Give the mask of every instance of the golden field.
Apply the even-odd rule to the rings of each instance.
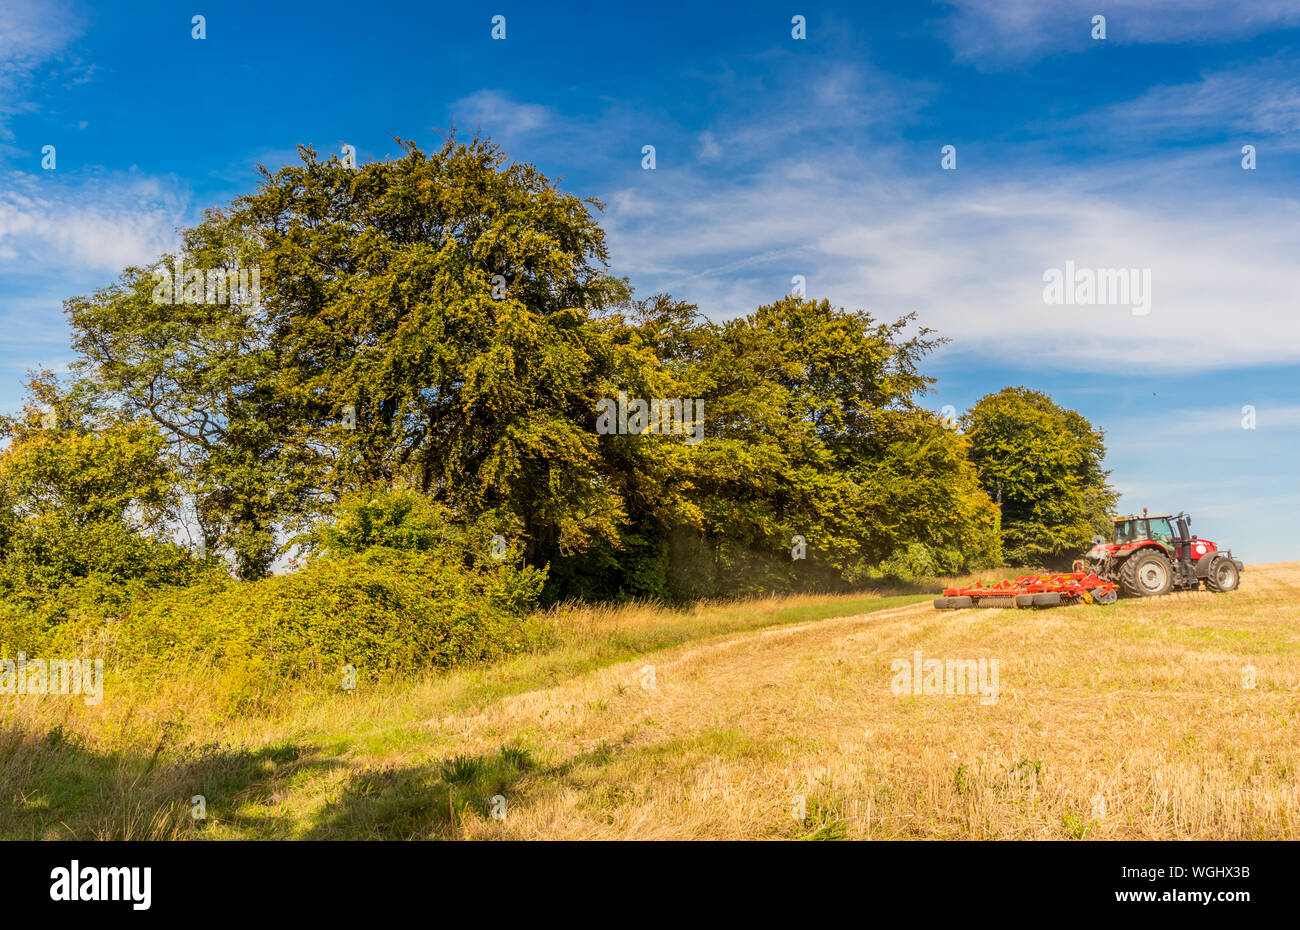
[[[347,694],[289,690],[255,712],[232,714],[220,702],[220,679],[192,669],[144,682],[109,677],[103,703],[91,708],[69,697],[0,697],[0,835],[6,838],[885,839],[1300,839],[1300,562],[1247,567],[1240,590],[1046,610],[934,611],[926,597],[802,597],[703,605],[681,612],[644,606],[558,609],[559,646],[491,667],[361,687]],[[997,701],[970,694],[895,694],[893,663],[919,652],[928,660],[998,660]],[[202,796],[203,819],[192,817],[195,796]]]

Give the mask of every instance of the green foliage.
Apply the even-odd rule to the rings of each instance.
[[[614,540],[622,513],[619,498],[602,479],[592,412],[620,362],[616,345],[591,313],[626,293],[625,285],[606,276],[604,237],[589,208],[600,205],[563,192],[530,165],[508,164],[498,148],[478,137],[464,144],[450,137],[439,150],[427,153],[406,142],[404,157],[352,169],[302,148],[303,163],[265,176],[259,190],[239,201],[237,218],[245,235],[259,240],[267,285],[261,336],[274,363],[265,418],[283,432],[308,434],[329,460],[318,482],[329,494],[397,480],[433,497],[462,516],[501,510],[519,518],[529,559],[549,544],[580,550],[600,539]],[[345,423],[344,407],[355,410],[355,423]]]
[[[445,667],[498,658],[536,643],[543,629],[528,619],[544,580],[544,571],[520,565],[517,550],[499,561],[488,557],[484,526],[454,527],[438,507],[416,493],[376,491],[367,500],[347,499],[341,520],[323,533],[327,554],[294,574],[235,583],[212,562],[195,561],[185,550],[148,532],[163,529],[174,503],[176,475],[167,468],[164,441],[155,427],[141,422],[110,421],[98,428],[89,424],[74,395],[59,395],[47,380],[33,387],[59,411],[52,425],[35,405],[3,425],[11,444],[0,456],[0,543],[5,557],[0,582],[8,602],[0,628],[5,648],[79,655],[88,649],[126,666],[182,660],[212,661],[252,682],[296,677],[335,678],[343,665],[352,663],[362,675]]]
[[[30,379],[28,401],[17,416],[0,418],[0,435],[9,442],[0,459],[0,492],[21,517],[59,512],[77,524],[123,519],[133,510],[141,526],[155,527],[174,503],[174,476],[161,454],[163,443],[156,431],[144,423],[121,418],[99,419],[84,398],[64,390],[50,374],[44,372]]]
[[[938,571],[969,570],[998,561],[996,510],[980,487],[963,439],[915,404],[930,381],[917,371],[917,362],[937,343],[925,329],[907,337],[910,318],[883,325],[865,313],[833,309],[829,303],[787,298],[740,319],[717,325],[700,318],[694,307],[661,297],[629,305],[609,323],[631,350],[654,353],[661,396],[702,398],[706,417],[705,441],[696,447],[662,436],[601,436],[609,486],[620,489],[627,518],[617,543],[570,557],[552,552],[554,595],[676,598],[846,587],[880,575],[878,565],[919,544]],[[805,558],[793,558],[794,536],[806,540]]]
[[[11,614],[3,625],[6,648],[25,649],[31,654],[79,654],[91,643],[107,661],[146,670],[174,662],[215,665],[258,687],[290,678],[339,684],[344,665],[353,665],[360,677],[451,667],[497,659],[544,643],[548,629],[529,618],[545,576],[535,569],[505,565],[470,572],[430,554],[375,548],[361,554],[314,561],[298,572],[250,582],[210,579],[193,585],[142,592],[129,603],[107,611],[94,597],[63,605],[60,613]]]
[[[966,435],[948,429],[918,403],[933,381],[919,367],[941,340],[909,317],[892,321],[791,296],[718,324],[668,294],[634,301],[626,282],[611,277],[597,203],[563,191],[531,165],[512,163],[487,139],[450,137],[432,152],[403,141],[399,157],[352,168],[303,146],[300,163],[262,174],[258,188],[223,210],[211,210],[161,266],[188,269],[180,287],[164,287],[149,268],[128,268],[111,287],[67,302],[79,380],[55,396],[73,432],[53,446],[22,437],[0,517],[0,541],[23,567],[21,586],[54,591],[65,579],[182,577],[159,538],[181,511],[196,524],[208,550],[231,560],[254,600],[267,570],[294,540],[304,544],[308,571],[330,578],[331,567],[382,552],[512,587],[512,604],[526,603],[545,579],[543,598],[678,600],[790,590],[838,590],[886,576],[908,581],[935,573],[975,571],[1002,560],[1036,561],[1076,550],[1114,500],[1100,467],[1102,440],[1081,417],[1021,388],[987,398],[968,415]],[[674,434],[604,435],[595,430],[597,404],[622,393],[625,397],[699,400],[705,421],[702,444]],[[262,289],[256,305],[191,300],[189,280],[257,267]],[[488,554],[496,533],[510,541],[506,553]]]
[[[961,418],[983,488],[1002,504],[1002,535],[1005,554],[1013,564],[1054,566],[1069,562],[1087,549],[1094,533],[1108,534],[1116,493],[1105,483],[1109,473],[1103,469],[1104,435],[1079,413],[1059,407],[1047,395],[1021,387],[1010,388],[985,396]]]
[[[409,489],[376,488],[346,495],[332,510],[332,519],[324,523],[305,539],[305,554],[314,559],[338,559],[386,550],[427,554],[449,568],[496,579],[493,596],[501,606],[521,614],[532,606],[548,570],[524,565],[517,524],[494,513],[481,513],[471,520],[457,520],[448,509],[427,496]]]
[[[120,522],[104,521],[77,524],[56,513],[23,521],[8,539],[3,567],[0,571],[0,589],[8,599],[29,603],[44,602],[69,586],[95,589],[108,599],[117,601],[127,590],[189,584],[219,568],[195,560],[186,550],[174,544],[138,534]]]
[[[954,770],[954,786],[959,794],[969,794],[971,790],[969,772],[969,765],[965,764],[961,764]]]
[[[176,477],[163,457],[164,440],[152,426],[142,422],[109,421],[101,426],[92,426],[76,395],[63,394],[48,376],[39,376],[32,381],[32,400],[19,416],[0,421],[0,431],[10,442],[0,456],[0,595],[27,604],[49,601],[69,586],[91,586],[111,600],[122,597],[127,586],[184,585],[213,570],[161,535],[174,506]]]
[[[237,303],[229,288],[210,301],[171,285],[173,275],[196,284],[211,272],[223,276],[240,269],[252,285],[250,268],[258,265],[258,246],[225,213],[213,210],[197,228],[186,231],[182,250],[159,258],[150,268],[128,267],[116,283],[93,294],[64,302],[78,356],[72,367],[80,379],[76,390],[93,399],[103,415],[150,421],[165,439],[177,476],[176,491],[190,503],[207,551],[231,554],[241,578],[260,578],[279,552],[275,527],[304,522],[314,514],[315,488],[312,479],[319,457],[297,432],[278,428],[268,414],[278,407],[272,390],[273,358],[266,352],[264,325],[255,305]]]
[[[887,576],[903,581],[911,582],[937,573],[935,561],[930,552],[922,543],[912,543],[897,551],[881,564],[881,571]]]
[[[373,491],[362,491],[345,496],[333,510],[333,519],[323,524],[312,534],[311,547],[331,556],[357,554],[375,546],[406,551],[430,552],[442,549],[455,538],[455,530],[450,526],[446,511],[427,497],[411,490],[391,491],[381,489]]]

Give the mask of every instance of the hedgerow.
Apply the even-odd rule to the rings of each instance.
[[[470,567],[451,563],[442,555],[377,547],[346,557],[315,560],[297,572],[249,582],[210,580],[196,585],[141,592],[126,604],[106,611],[101,593],[88,590],[26,608],[9,602],[0,609],[0,652],[104,658],[111,668],[148,672],[181,664],[207,664],[258,682],[338,680],[344,666],[352,666],[360,677],[447,668],[495,660],[545,644],[548,629],[529,616],[545,578],[542,571],[510,565]]]

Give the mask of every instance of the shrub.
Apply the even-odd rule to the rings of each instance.
[[[374,547],[425,552],[440,550],[459,536],[444,511],[426,497],[413,490],[379,490],[360,492],[344,497],[334,509],[333,520],[317,529],[308,542],[311,550],[327,556],[343,556],[359,553]]]
[[[911,583],[936,572],[938,568],[929,549],[921,543],[910,543],[896,551],[880,565],[880,570],[885,576],[902,582]]]
[[[119,520],[103,520],[80,524],[55,511],[19,522],[8,537],[3,564],[0,568],[0,592],[6,598],[31,605],[62,597],[75,588],[74,599],[90,588],[98,590],[112,602],[119,602],[122,595],[132,590],[191,584],[208,575],[224,574],[215,560],[201,561],[176,544],[140,534]]]
[[[0,614],[0,639],[7,650],[23,649],[29,654],[100,655],[112,664],[146,670],[179,661],[208,662],[260,682],[279,679],[337,680],[342,667],[352,664],[361,676],[457,666],[494,660],[543,644],[547,629],[529,616],[545,578],[540,570],[503,565],[470,572],[430,554],[374,548],[359,554],[315,561],[299,572],[250,582],[211,579],[189,587],[160,589],[137,597],[118,612],[103,612],[95,595],[43,605],[46,610],[57,609],[58,616],[43,616],[11,606]]]

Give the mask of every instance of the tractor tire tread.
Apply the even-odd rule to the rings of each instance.
[[[1216,567],[1219,560],[1216,560],[1210,564],[1205,581],[1206,590],[1215,593],[1224,593],[1234,590],[1239,586],[1240,574],[1233,565],[1232,585],[1228,586],[1220,584],[1217,575]]]
[[[1137,552],[1125,559],[1119,573],[1119,583],[1125,594],[1131,597],[1139,597],[1152,596],[1152,592],[1145,590],[1138,579],[1138,572],[1142,564],[1153,559],[1162,558],[1149,550]],[[1172,586],[1172,571],[1168,571],[1168,576],[1170,583],[1160,594],[1168,593]]]

